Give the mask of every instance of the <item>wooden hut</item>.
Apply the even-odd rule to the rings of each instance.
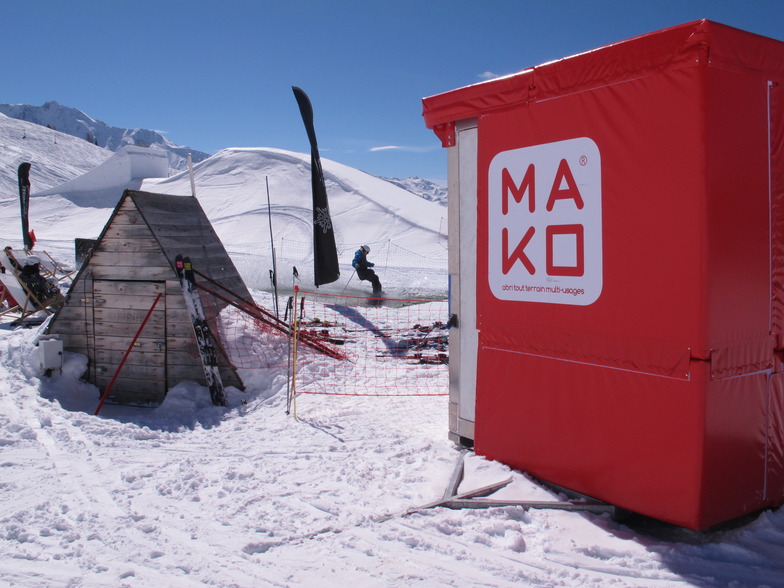
[[[126,190],[102,232],[91,254],[79,271],[68,294],[66,303],[52,319],[47,331],[62,338],[65,350],[85,354],[89,360],[87,379],[103,392],[111,380],[129,345],[159,293],[163,293],[114,384],[107,402],[151,407],[161,403],[170,387],[186,379],[206,384],[193,330],[175,268],[176,254],[191,257],[194,268],[241,298],[252,299],[247,288],[196,198]],[[242,388],[242,382],[223,354],[219,353],[218,359],[224,384]]]

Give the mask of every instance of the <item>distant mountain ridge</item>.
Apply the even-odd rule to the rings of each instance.
[[[405,179],[391,178],[381,178],[393,184],[417,195],[427,200],[439,203],[446,206],[447,202],[448,189],[431,181],[416,177],[410,177]]]
[[[0,113],[12,118],[29,122],[53,129],[66,134],[83,139],[100,147],[115,151],[126,145],[143,146],[166,151],[169,159],[169,167],[176,170],[183,170],[187,168],[187,157],[190,152],[195,163],[210,157],[208,153],[194,150],[186,146],[178,146],[158,132],[145,129],[129,129],[116,127],[95,119],[78,109],[64,106],[55,101],[50,101],[40,106],[35,106],[20,104],[0,104]]]
[[[24,162],[32,163],[30,175],[32,194],[53,187],[82,175],[99,166],[113,155],[112,151],[97,146],[82,139],[29,122],[8,117],[0,112],[0,145],[4,146],[0,151],[0,202],[7,199],[17,201],[19,197],[17,171],[19,165]]]

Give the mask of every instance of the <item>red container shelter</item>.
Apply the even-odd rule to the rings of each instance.
[[[784,243],[784,43],[708,21],[698,21],[670,28],[423,100],[425,122],[449,149],[450,265],[453,310],[459,317],[451,336],[450,431],[454,439],[473,441],[476,451],[547,481],[671,523],[699,530],[784,501]]]

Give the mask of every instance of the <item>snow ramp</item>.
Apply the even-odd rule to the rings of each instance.
[[[126,189],[134,189],[139,187],[143,179],[168,177],[168,158],[166,152],[156,149],[133,146],[125,146],[97,167],[78,177],[51,188],[36,192],[31,196],[61,195],[78,205],[87,206],[94,205],[97,196],[109,193],[119,195]]]

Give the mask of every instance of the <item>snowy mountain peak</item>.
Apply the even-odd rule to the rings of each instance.
[[[428,180],[416,177],[403,178],[405,179],[391,178],[382,178],[387,181],[419,196],[427,200],[446,205],[447,201],[447,188]]]
[[[65,128],[68,121],[89,121],[88,124],[95,124],[100,122],[93,119],[83,112],[77,109],[63,106],[55,101],[48,101],[39,107],[23,104],[0,104],[0,111],[10,117],[31,122],[52,128],[63,127],[59,129],[63,132],[67,132]]]
[[[17,169],[20,163],[29,161],[32,165],[31,180],[33,193],[50,188],[81,175],[95,168],[112,156],[112,152],[81,139],[40,125],[0,114],[0,144],[3,148],[0,152],[0,202],[4,200],[18,200],[18,190]]]
[[[136,128],[132,129],[115,127],[91,117],[79,109],[64,106],[55,101],[49,101],[40,106],[34,106],[22,104],[0,104],[0,112],[12,118],[29,122],[83,139],[92,144],[115,151],[127,145],[147,147],[166,151],[169,158],[169,167],[180,170],[187,168],[187,153],[191,153],[194,163],[208,158],[209,154],[186,147],[176,145],[157,131]]]

